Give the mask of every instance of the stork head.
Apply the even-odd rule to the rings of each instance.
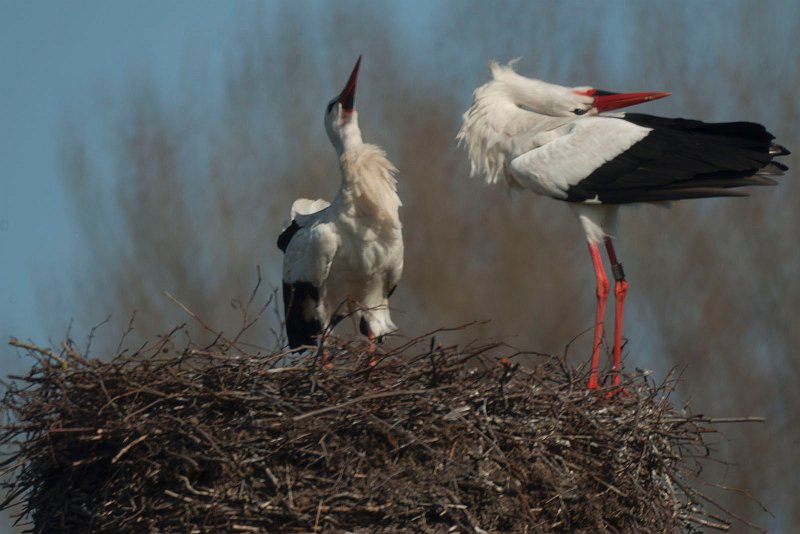
[[[355,108],[355,92],[361,60],[360,55],[343,90],[328,103],[325,114],[325,125],[329,138],[339,154],[342,154],[347,140],[356,138],[360,139],[360,131],[358,127],[357,112]]]
[[[501,65],[493,61],[490,66],[494,80],[476,90],[476,100],[483,99],[489,101],[510,102],[519,107],[540,115],[554,117],[562,117],[587,114],[591,115],[669,96],[671,93],[659,92],[616,93],[589,87],[581,87],[571,88],[521,76],[513,70],[515,60],[506,65]]]

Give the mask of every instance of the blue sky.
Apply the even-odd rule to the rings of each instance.
[[[96,1],[76,3],[5,1],[0,2],[0,187],[0,339],[4,344],[10,335],[45,342],[50,337],[57,339],[63,332],[47,332],[39,317],[38,303],[40,291],[56,292],[67,326],[73,305],[67,301],[73,279],[72,270],[79,267],[81,259],[74,256],[81,246],[64,190],[58,153],[67,113],[82,114],[96,106],[110,85],[125,83],[133,72],[146,72],[163,89],[175,88],[187,55],[196,47],[223,46],[237,16],[242,12],[243,4],[205,1],[140,2]],[[15,362],[6,362],[9,370],[16,369]]]

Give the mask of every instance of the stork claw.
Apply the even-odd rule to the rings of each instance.
[[[605,398],[609,400],[613,399],[619,396],[628,397],[629,393],[626,388],[622,387],[615,387],[605,393]]]
[[[626,388],[620,385],[621,380],[618,371],[616,371],[614,376],[611,389],[605,393],[605,399],[612,399],[620,395],[623,396],[628,396],[629,394]]]

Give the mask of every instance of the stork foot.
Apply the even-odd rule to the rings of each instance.
[[[327,348],[323,348],[321,356],[322,367],[329,370],[334,368],[334,364],[333,366],[332,356]]]
[[[612,386],[610,390],[605,393],[605,399],[611,399],[615,398],[619,396],[628,396],[629,394],[625,388],[620,385],[621,380],[618,372],[614,377],[612,382]]]
[[[608,401],[619,397],[625,397],[629,395],[628,391],[623,387],[619,387],[606,392],[605,397]]]

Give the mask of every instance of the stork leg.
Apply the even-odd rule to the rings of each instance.
[[[375,356],[376,348],[376,337],[370,329],[367,335],[369,342],[368,352],[370,357],[369,367],[375,367],[377,364],[377,360]]]
[[[587,385],[587,389],[592,390],[598,388],[598,376],[599,356],[603,333],[603,321],[606,301],[609,291],[609,283],[604,270],[601,256],[597,243],[589,241],[589,249],[595,272],[597,285],[596,294],[597,298],[596,317],[594,332],[594,341],[591,364],[590,377]]]
[[[374,356],[376,349],[376,337],[371,328],[367,320],[362,316],[359,323],[359,330],[362,334],[368,338],[369,342],[368,349],[368,353],[370,357],[370,367],[374,367],[377,363],[377,362]]]
[[[327,328],[325,328],[320,336],[320,349],[321,354],[322,364],[325,369],[331,369],[334,367],[331,354],[327,347],[327,343],[329,332]]]
[[[327,328],[323,328],[319,336],[319,347],[318,352],[319,356],[322,360],[322,367],[326,369],[333,369],[333,358],[330,351],[328,349],[328,336],[331,332]]]
[[[625,277],[623,268],[616,255],[611,239],[607,236],[604,241],[611,265],[613,275],[615,279],[615,298],[616,302],[615,313],[615,325],[612,367],[614,373],[612,385],[618,386],[620,382],[622,330],[624,302],[628,288],[628,283]],[[611,392],[612,396],[616,391]]]

